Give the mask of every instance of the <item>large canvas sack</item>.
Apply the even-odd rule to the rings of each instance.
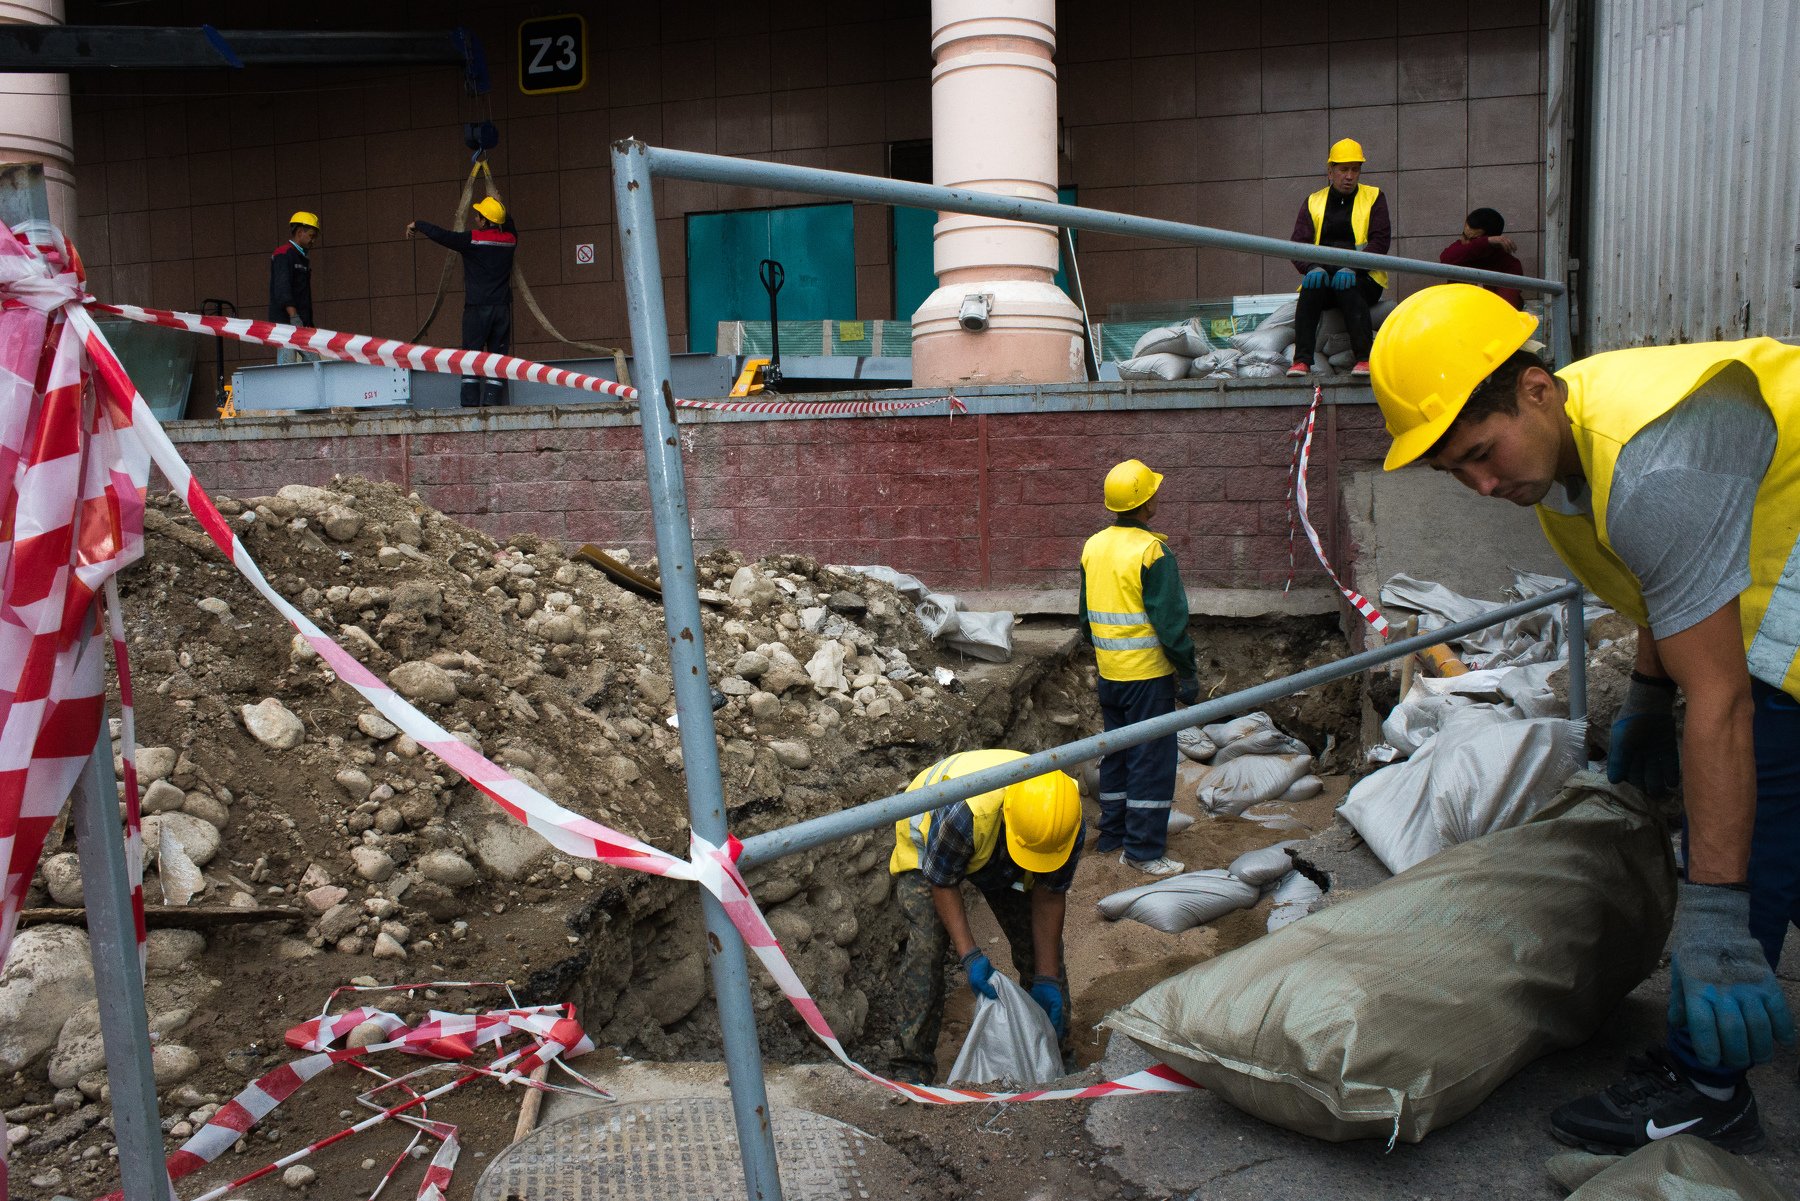
[[[1291,787],[1310,773],[1313,765],[1310,754],[1244,754],[1219,765],[1216,753],[1213,765],[1201,777],[1197,790],[1197,800],[1209,814],[1235,816],[1253,805],[1283,797]]]
[[[1607,1167],[1569,1195],[1569,1201],[1787,1201],[1793,1196],[1753,1164],[1690,1134],[1681,1134],[1648,1144]]]
[[[1158,353],[1138,356],[1119,363],[1120,378],[1128,380],[1160,380],[1172,382],[1187,377],[1192,357],[1182,354]]]
[[[1218,868],[1181,874],[1111,894],[1095,903],[1103,917],[1109,920],[1133,919],[1166,933],[1177,933],[1255,904],[1260,896],[1259,889]]]
[[[1102,1023],[1140,1043],[1163,1061],[1256,1117],[1333,1142],[1367,1137],[1414,1142],[1471,1111],[1507,1078],[1539,1055],[1588,1040],[1627,993],[1656,967],[1670,927],[1676,894],[1673,855],[1663,824],[1633,789],[1610,786],[1598,774],[1582,773],[1547,812],[1525,825],[1456,846],[1398,877],[1173,977],[1107,1017]]]

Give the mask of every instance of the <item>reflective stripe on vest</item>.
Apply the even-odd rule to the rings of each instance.
[[[1357,250],[1365,250],[1368,241],[1372,209],[1380,191],[1372,185],[1359,184],[1352,208],[1351,219],[1353,239]],[[1313,245],[1321,244],[1323,222],[1327,198],[1331,190],[1328,186],[1308,196],[1308,207],[1313,225]],[[1371,271],[1369,276],[1385,290],[1389,275],[1384,271]]]
[[[1681,402],[1730,363],[1742,363],[1754,373],[1777,428],[1777,448],[1754,500],[1749,553],[1750,586],[1739,597],[1742,636],[1751,675],[1800,698],[1800,350],[1765,337],[1741,341],[1641,348],[1596,355],[1557,372],[1570,391],[1565,407],[1592,498],[1593,516],[1562,514],[1540,505],[1536,511],[1550,543],[1584,585],[1640,627],[1650,623],[1639,580],[1611,548],[1607,533],[1607,508],[1620,450],[1633,436]]]
[[[966,872],[973,874],[987,864],[998,844],[1002,826],[1002,809],[1006,789],[1002,788],[969,798],[966,802],[974,818],[974,851]],[[1022,752],[1006,750],[979,750],[956,754],[939,761],[915,776],[905,790],[909,792],[1026,757]],[[895,822],[895,847],[890,859],[890,874],[919,869],[926,852],[934,810]]]
[[[1100,674],[1108,680],[1123,681],[1159,678],[1175,671],[1144,607],[1143,571],[1163,556],[1163,537],[1137,526],[1114,525],[1092,536],[1085,544],[1081,560],[1085,576],[1087,610],[1082,616],[1088,625]]]

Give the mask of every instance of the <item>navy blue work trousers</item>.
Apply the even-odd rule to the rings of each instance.
[[[1123,849],[1128,858],[1140,861],[1154,860],[1165,853],[1167,823],[1174,796],[1178,757],[1174,734],[1106,755],[1100,765],[1099,800],[1101,815],[1098,849],[1103,852]],[[1110,731],[1171,712],[1175,706],[1173,674],[1153,679],[1128,681],[1098,680],[1098,694],[1104,729]]]
[[[1750,933],[1760,943],[1771,966],[1778,964],[1789,925],[1800,925],[1800,702],[1782,691],[1753,678],[1754,740],[1758,797],[1748,877],[1751,898]],[[1685,1028],[1670,1028],[1667,1049],[1693,1079],[1722,1088],[1744,1080],[1746,1072],[1705,1067],[1698,1061]]]

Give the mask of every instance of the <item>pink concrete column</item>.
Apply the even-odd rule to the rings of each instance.
[[[933,0],[933,183],[1054,202],[1057,178],[1057,113],[1054,0]],[[1068,382],[1085,378],[1080,311],[1054,283],[1059,239],[1055,228],[973,216],[943,214],[935,227],[934,268],[940,285],[913,315],[913,376],[916,384]],[[971,330],[963,318],[966,306],[983,311],[985,328]]]
[[[14,74],[6,76],[5,88],[11,93],[0,108],[0,162],[42,162],[44,169],[52,220],[73,237],[75,212],[72,120],[67,76],[58,74]],[[0,24],[63,24],[63,0],[0,0]]]

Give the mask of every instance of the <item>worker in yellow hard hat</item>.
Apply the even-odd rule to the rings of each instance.
[[[1427,288],[1399,304],[1374,340],[1372,384],[1391,438],[1389,470],[1422,460],[1479,493],[1535,509],[1550,543],[1581,582],[1639,627],[1630,685],[1610,730],[1608,776],[1656,793],[1684,783],[1685,865],[1673,930],[1670,1023],[1666,1043],[1628,1066],[1625,1082],[1558,1108],[1551,1129],[1565,1143],[1618,1154],[1680,1130],[1734,1150],[1759,1146],[1764,1138],[1746,1072],[1796,1036],[1792,1014],[1774,971],[1789,924],[1800,924],[1800,349],[1766,338],[1613,351],[1552,370],[1529,340],[1537,322],[1485,288],[1455,284]],[[1679,732],[1673,710],[1679,693],[1687,703]]]
[[[314,322],[311,286],[311,251],[319,235],[320,220],[316,213],[304,210],[294,212],[289,219],[289,237],[271,253],[269,293],[269,321],[277,323],[311,327]],[[315,359],[319,356],[283,347],[277,351],[277,363],[284,363]]]
[[[1360,182],[1365,158],[1362,146],[1355,139],[1341,138],[1330,147],[1326,164],[1327,186],[1309,195],[1301,205],[1291,237],[1294,242],[1382,254],[1388,253],[1391,241],[1391,224],[1386,197],[1376,187]],[[1288,376],[1304,376],[1312,370],[1320,318],[1327,307],[1342,311],[1354,360],[1351,375],[1367,376],[1373,333],[1371,310],[1379,301],[1387,285],[1387,273],[1328,266],[1297,258],[1293,264],[1302,277],[1296,305],[1294,355]]]
[[[1174,557],[1166,548],[1164,536],[1149,530],[1163,476],[1134,458],[1114,466],[1105,478],[1103,497],[1114,523],[1088,539],[1082,551],[1078,615],[1085,639],[1095,648],[1100,708],[1106,731],[1172,712],[1176,703],[1189,704],[1198,699],[1197,672],[1185,592]],[[1098,850],[1121,853],[1121,863],[1154,877],[1179,873],[1185,865],[1167,856],[1167,825],[1173,802],[1178,753],[1174,734],[1104,756],[1100,770]]]
[[[518,240],[516,227],[503,202],[490,195],[472,203],[473,229],[463,232],[448,230],[418,219],[405,226],[408,239],[421,235],[459,254],[463,259],[465,288],[461,348],[510,355],[512,324],[512,277]],[[461,378],[461,406],[467,408],[506,404],[506,381],[467,374]]]
[[[947,948],[954,948],[970,988],[982,997],[995,998],[995,967],[973,938],[960,889],[966,881],[980,891],[1007,938],[1015,970],[1065,1043],[1069,1032],[1069,998],[1063,959],[1062,936],[1066,903],[1082,848],[1083,824],[1078,785],[1067,773],[1052,771],[897,822],[889,869],[908,934],[902,962],[894,1078],[930,1084],[936,1077],[936,1052],[945,995],[943,960]],[[997,749],[962,752],[938,761],[912,778],[908,792],[1025,758],[1021,752]]]

